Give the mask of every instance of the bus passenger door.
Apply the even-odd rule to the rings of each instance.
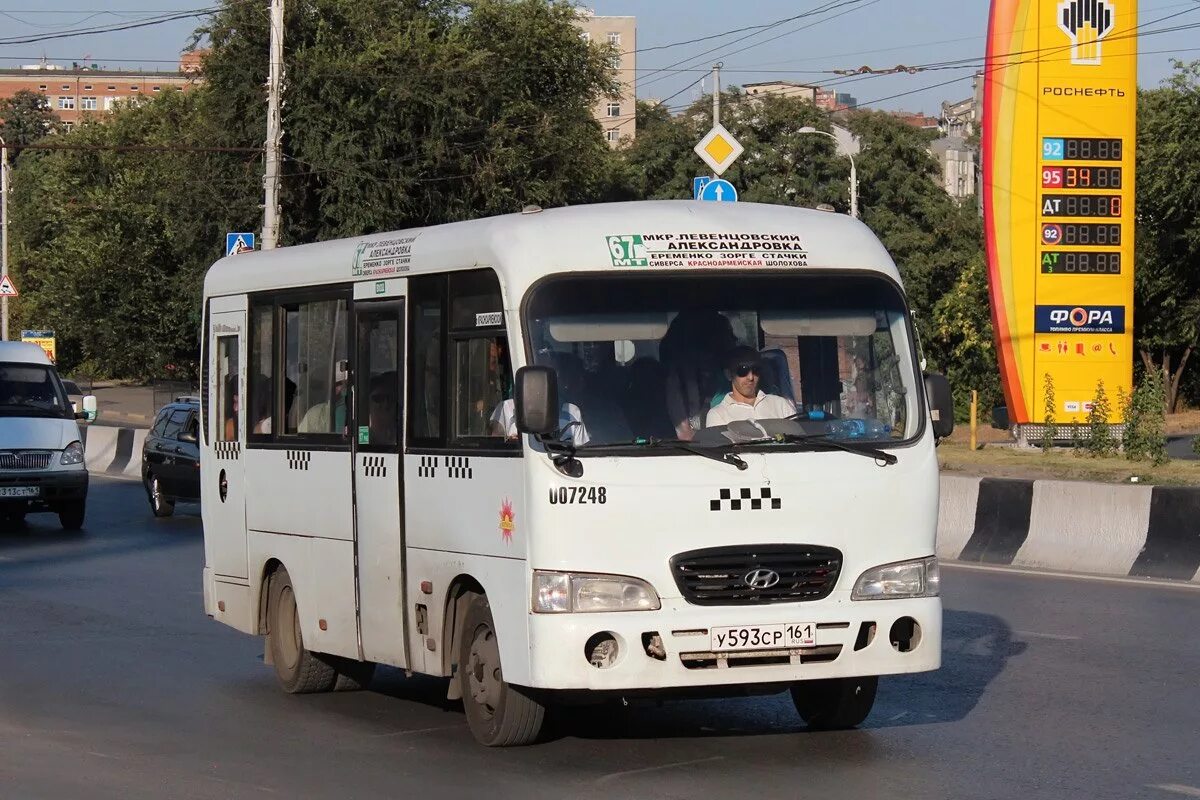
[[[354,444],[355,520],[361,639],[364,659],[402,667],[410,666],[406,648],[404,542],[401,488],[404,375],[404,300],[399,297],[355,303],[356,332],[355,415],[352,440]]]
[[[246,315],[244,298],[231,298],[241,303],[244,309],[235,311],[217,311],[231,299],[219,298],[213,300],[206,352],[208,374],[205,444],[201,449],[201,497],[205,532],[206,562],[217,577],[247,578],[247,549],[244,478],[245,410],[241,401],[247,394],[242,368],[246,355]],[[176,412],[183,415],[180,427],[170,423],[167,429],[177,431],[186,421],[186,412]]]

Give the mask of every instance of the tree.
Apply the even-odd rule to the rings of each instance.
[[[1200,152],[1193,144],[1196,129],[1200,127],[1200,60],[1189,64],[1175,63],[1176,73],[1160,88],[1139,92],[1138,113],[1137,196],[1137,255],[1135,275],[1135,342],[1148,375],[1158,375],[1167,412],[1176,411],[1183,372],[1200,338]]]
[[[13,269],[23,290],[17,318],[31,327],[56,329],[59,341],[59,363],[64,370],[82,369],[101,376],[136,378],[160,377],[166,364],[178,364],[184,374],[196,372],[203,272],[222,255],[224,232],[252,227],[259,216],[259,156],[187,151],[208,141],[200,94],[168,91],[141,105],[121,110],[104,123],[85,122],[64,140],[86,149],[23,153],[14,172],[13,233]],[[165,152],[123,150],[134,146],[164,147]]]
[[[288,5],[286,40],[287,68],[284,116],[284,241],[292,243],[517,211],[525,204],[564,205],[605,198],[613,185],[613,157],[591,112],[595,100],[616,89],[609,63],[610,49],[582,41],[574,24],[576,10],[566,3],[541,0],[303,0]],[[257,6],[228,0],[204,33],[211,39],[212,51],[204,62],[211,116],[220,122],[229,142],[244,145],[261,141],[268,22]]]
[[[984,257],[979,254],[968,260],[951,288],[936,301],[932,315],[932,335],[926,339],[927,349],[936,368],[944,371],[955,395],[955,407],[965,419],[972,389],[978,390],[981,408],[990,409],[1003,402],[994,344]]]
[[[848,211],[848,160],[836,156],[834,143],[827,137],[801,133],[801,128],[811,126],[826,130],[831,126],[829,116],[806,101],[774,95],[750,97],[733,87],[723,92],[721,122],[747,150],[722,177],[737,185],[740,200],[811,207],[824,201]],[[709,172],[692,148],[712,126],[711,95],[700,99],[681,115],[672,118],[663,107],[644,107],[640,110],[638,136],[634,143],[623,151],[632,196],[638,199],[691,198],[693,177]]]
[[[0,136],[10,148],[33,143],[49,135],[62,132],[64,125],[49,107],[47,100],[42,94],[27,90],[18,90],[12,97],[0,99]]]

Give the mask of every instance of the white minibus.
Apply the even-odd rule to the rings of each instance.
[[[940,666],[941,612],[935,542],[938,502],[937,438],[950,434],[954,419],[945,378],[923,374],[898,270],[875,236],[858,220],[827,212],[771,205],[659,201],[542,210],[226,257],[209,269],[204,288],[202,485],[206,614],[246,633],[266,636],[265,655],[286,692],[304,693],[365,684],[377,663],[449,679],[449,699],[462,698],[470,731],[484,745],[520,745],[536,740],[548,704],[657,693],[789,691],[802,718],[813,728],[845,728],[864,721],[875,698],[878,676],[932,670]]]

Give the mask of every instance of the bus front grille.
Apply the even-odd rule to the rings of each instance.
[[[672,572],[684,599],[695,605],[753,605],[820,600],[832,593],[840,572],[842,554],[836,548],[797,544],[771,544],[711,548],[680,553],[671,559]]]

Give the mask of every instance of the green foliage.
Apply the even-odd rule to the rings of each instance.
[[[591,113],[595,100],[614,89],[608,49],[582,41],[573,23],[575,10],[566,3],[541,0],[478,0],[468,3],[439,0],[302,0],[287,5],[286,163],[283,200],[285,244],[518,211],[525,204],[556,206],[604,199],[611,191],[615,176],[611,154]],[[267,18],[256,5],[228,1],[208,30],[214,50],[204,63],[213,115],[240,145],[262,140],[262,85],[266,81]]]
[[[140,106],[123,110],[104,123],[85,123],[69,136],[70,144],[97,149],[24,153],[14,174],[12,265],[23,292],[14,309],[22,326],[57,330],[60,366],[68,372],[82,365],[102,376],[144,378],[162,375],[168,363],[195,374],[203,273],[221,255],[224,231],[252,229],[258,217],[259,158],[255,156],[172,151],[205,142],[201,95],[169,91]],[[120,147],[160,147],[167,151],[122,151]]]
[[[1057,431],[1056,419],[1057,413],[1057,406],[1055,394],[1055,389],[1052,377],[1048,372],[1044,374],[1044,427],[1042,443],[1043,452],[1049,452],[1053,449],[1054,441]]]
[[[58,117],[50,108],[46,99],[42,94],[27,90],[18,90],[12,97],[0,99],[0,136],[10,148],[34,143],[52,134],[61,133],[64,127]]]
[[[997,366],[989,307],[986,270],[982,253],[968,259],[948,291],[937,300],[932,311],[932,334],[923,339],[931,353],[936,354],[934,361],[945,373],[951,385],[960,416],[968,411],[971,389],[979,390],[980,408],[989,410],[1001,402],[1002,394]]]
[[[1167,410],[1175,410],[1181,377],[1189,353],[1200,340],[1200,222],[1200,149],[1195,146],[1196,131],[1200,128],[1200,60],[1189,64],[1175,62],[1175,73],[1162,87],[1138,92],[1137,261],[1135,276],[1135,341],[1149,370],[1161,373]]]
[[[1147,460],[1159,465],[1167,461],[1165,420],[1162,382],[1152,377],[1137,386],[1132,394],[1123,400],[1125,427],[1122,440],[1123,451],[1128,459],[1136,461]]]
[[[1093,457],[1108,457],[1116,454],[1118,443],[1112,434],[1109,420],[1111,416],[1111,404],[1106,392],[1103,380],[1097,382],[1096,392],[1087,418],[1088,436],[1084,446],[1086,453]]]

